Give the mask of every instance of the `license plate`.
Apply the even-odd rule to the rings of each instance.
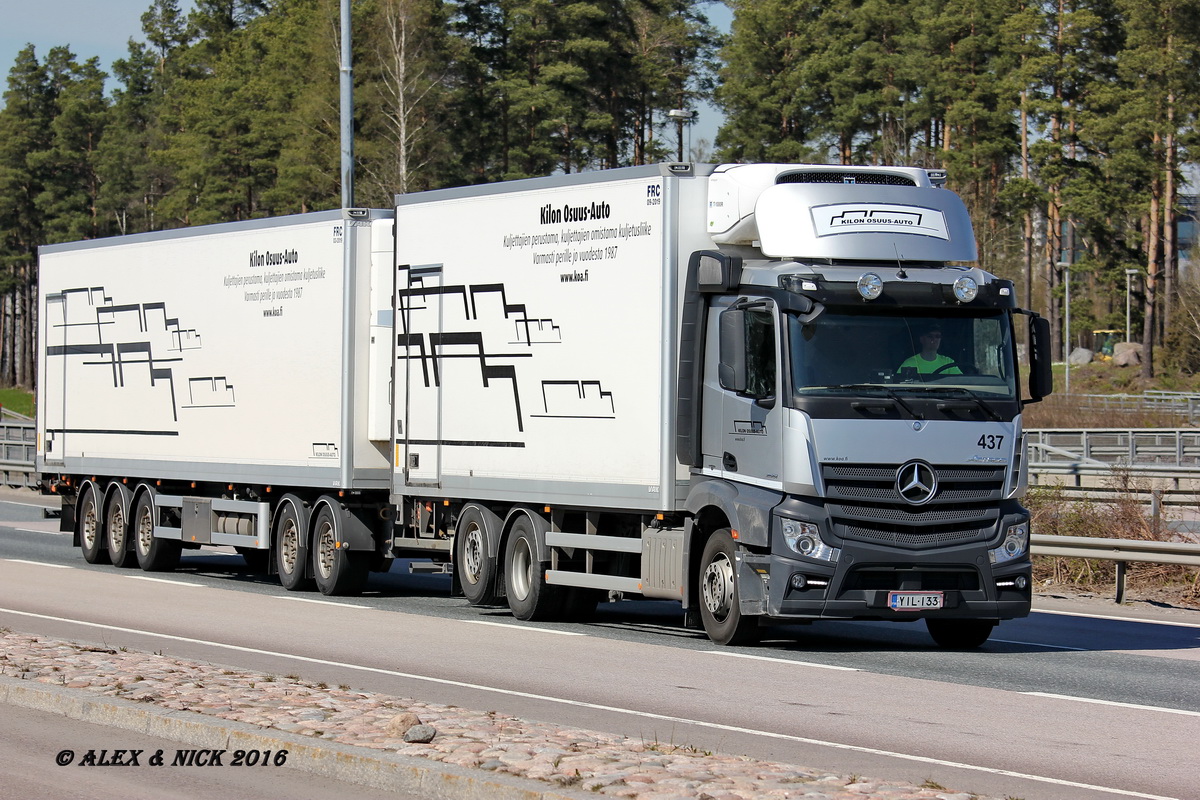
[[[890,592],[888,600],[890,608],[895,611],[938,609],[943,608],[943,592]]]

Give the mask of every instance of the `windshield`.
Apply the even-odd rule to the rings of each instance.
[[[900,315],[835,313],[828,310],[806,323],[797,314],[788,314],[788,329],[793,395],[799,397],[858,392],[878,386],[891,392],[975,394],[986,400],[1017,399],[1017,382],[1013,359],[1010,317],[1002,311],[989,311],[973,316]]]

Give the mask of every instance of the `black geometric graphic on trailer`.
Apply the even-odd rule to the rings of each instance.
[[[173,420],[178,422],[179,399],[172,364],[183,363],[185,352],[202,349],[201,335],[196,329],[182,327],[178,318],[168,316],[164,301],[116,304],[103,287],[77,287],[46,295],[47,315],[51,306],[60,305],[61,322],[50,323],[51,330],[61,330],[61,335],[48,335],[51,341],[64,341],[69,330],[74,341],[69,344],[46,344],[47,358],[72,356],[97,357],[81,362],[83,366],[101,368],[110,373],[114,390],[141,386],[155,388],[162,382],[168,386]],[[189,378],[186,408],[231,407],[234,403],[233,387],[224,376]],[[135,377],[145,374],[149,384],[142,383]],[[128,331],[136,331],[137,336],[128,339]]]
[[[510,301],[504,283],[438,285],[441,271],[438,267],[410,268],[401,266],[398,283],[397,300],[400,330],[397,334],[398,360],[420,363],[423,387],[441,387],[440,362],[445,359],[470,359],[478,364],[483,387],[489,387],[492,380],[511,381],[517,430],[524,432],[524,417],[518,386],[516,364],[494,362],[533,357],[535,346],[562,344],[563,329],[551,318],[530,317],[526,304]],[[599,380],[544,380],[542,387],[542,412],[531,417],[612,419],[616,416],[612,393],[603,391]],[[521,350],[489,351],[483,333],[478,330],[424,333],[410,329],[412,313],[432,310],[430,300],[439,297],[443,299],[442,310],[452,313],[460,310],[462,325],[480,320],[480,314],[495,309],[513,323],[514,340],[505,343],[508,347],[517,346]],[[489,295],[496,296],[500,303],[480,301]],[[457,322],[442,318],[442,325],[453,327]],[[562,392],[559,387],[572,387],[572,391]],[[573,399],[575,408],[567,408]]]

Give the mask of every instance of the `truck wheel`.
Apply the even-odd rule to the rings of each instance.
[[[939,646],[947,649],[960,650],[975,649],[986,642],[996,624],[995,620],[979,619],[944,619],[926,618],[926,626],[931,636]]]
[[[455,567],[463,593],[470,604],[478,606],[492,605],[496,603],[496,560],[488,555],[488,542],[484,516],[473,506],[465,509],[459,521],[455,535],[454,552]]]
[[[699,578],[701,618],[707,635],[714,643],[722,645],[734,645],[747,643],[756,639],[758,634],[758,619],[753,616],[743,616],[740,609],[736,570],[736,546],[728,529],[722,529],[714,533],[707,542],[702,554]]]
[[[85,561],[90,564],[105,564],[110,562],[102,535],[101,519],[94,485],[88,485],[79,499],[77,508],[80,548]]]
[[[315,523],[312,548],[313,570],[317,586],[321,593],[327,596],[360,594],[365,586],[368,578],[370,553],[350,551],[347,546],[337,547],[339,540],[337,515],[328,505],[323,505],[317,515]]]
[[[522,516],[515,523],[509,535],[505,557],[506,592],[508,604],[515,617],[527,621],[550,619],[555,612],[560,610],[558,604],[561,594],[556,587],[546,584],[544,571],[537,557],[536,535],[528,517]]]
[[[295,505],[290,502],[284,502],[276,519],[274,536],[276,567],[281,585],[291,592],[312,589],[312,581],[305,576],[305,568],[308,552],[304,529],[304,524]]]
[[[112,564],[117,567],[132,567],[136,562],[130,547],[126,500],[119,491],[111,497],[106,510],[104,527],[106,547]]]
[[[149,572],[172,571],[178,566],[183,543],[173,540],[155,538],[153,534],[156,518],[153,495],[145,491],[139,497],[135,505],[132,531],[136,556],[141,569]]]

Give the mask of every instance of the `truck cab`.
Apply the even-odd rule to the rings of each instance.
[[[692,254],[684,305],[684,353],[681,358],[679,457],[693,468],[688,504],[697,519],[727,520],[733,545],[724,555],[705,550],[697,567],[696,605],[709,637],[729,644],[751,635],[760,620],[860,619],[925,620],[934,639],[945,646],[977,646],[999,620],[1027,615],[1030,605],[1029,514],[1018,502],[1026,487],[1020,410],[1049,393],[1048,325],[1036,315],[1017,308],[1013,284],[975,267],[976,249],[967,210],[937,172],[908,168],[756,165],[718,168],[709,179],[709,232],[719,249]],[[1031,357],[1028,392],[1022,393],[1017,343],[1020,315],[1027,319]]]

